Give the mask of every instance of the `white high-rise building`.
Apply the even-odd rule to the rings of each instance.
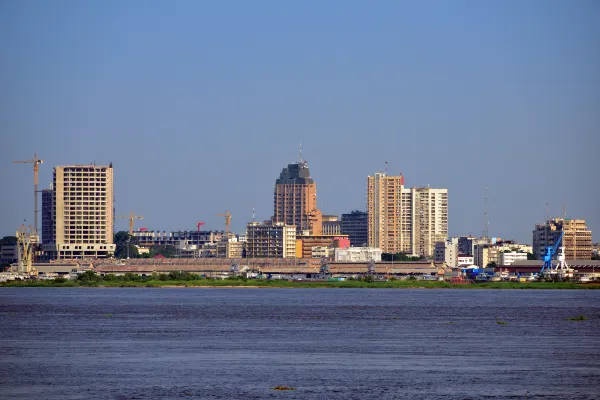
[[[113,242],[114,222],[113,171],[112,165],[107,166],[86,165],[55,166],[52,189],[47,190],[48,201],[44,202],[42,212],[47,218],[43,218],[43,223],[52,222],[46,239],[45,234],[43,246],[44,252],[52,259],[69,259],[98,258],[111,256],[115,250]],[[44,233],[49,227],[43,226]]]
[[[418,188],[404,188],[404,176],[388,176],[384,173],[377,173],[373,176],[369,176],[367,180],[368,243],[370,247],[380,248],[385,253],[396,253],[400,252],[414,255],[433,256],[436,242],[446,240],[448,236],[448,189]]]

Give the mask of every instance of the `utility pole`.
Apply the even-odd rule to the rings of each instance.
[[[485,186],[484,189],[484,231],[483,233],[484,239],[488,239],[488,237],[489,231],[488,233],[489,226],[488,205],[488,186]]]

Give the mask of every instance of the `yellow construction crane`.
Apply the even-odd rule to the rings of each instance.
[[[38,180],[39,164],[43,164],[43,160],[38,158],[37,154],[34,154],[34,158],[31,160],[13,161],[13,163],[33,163],[34,179],[34,228],[37,233],[38,231]]]
[[[231,215],[228,209],[227,211],[223,214],[216,214],[216,216],[221,216],[225,217],[226,234],[228,238],[230,231]]]
[[[134,215],[133,211],[132,213],[131,211],[129,216],[118,216],[115,218],[124,219],[128,219],[129,221],[129,234],[132,235],[133,235],[134,225],[134,220],[137,219],[143,220],[143,216],[140,216]]]

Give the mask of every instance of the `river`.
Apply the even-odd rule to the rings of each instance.
[[[4,288],[0,290],[0,396],[4,399],[247,399],[543,399],[600,399],[600,290],[339,289],[165,288]],[[275,386],[294,387],[293,391],[272,391]],[[581,321],[568,320],[581,314],[589,319]]]

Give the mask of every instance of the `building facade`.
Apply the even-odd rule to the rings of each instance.
[[[295,258],[296,254],[296,226],[282,223],[268,223],[252,222],[247,225],[246,240],[246,258]]]
[[[501,252],[500,254],[499,261],[499,265],[510,265],[514,263],[516,261],[523,260],[527,260],[527,253],[513,252]]]
[[[53,200],[54,192],[52,189],[43,189],[42,192],[42,228],[41,241],[42,245],[54,243],[55,239],[55,235],[54,218],[53,214],[54,212],[54,198]]]
[[[388,176],[384,173],[378,173],[367,178],[368,241],[370,247],[380,248],[385,253],[403,253],[430,257],[434,255],[435,243],[439,241],[445,241],[448,236],[448,189],[418,188],[404,188],[404,179],[403,175],[395,176]]]
[[[335,262],[368,262],[372,261],[377,262],[381,262],[382,257],[382,253],[381,249],[376,248],[364,247],[351,247],[344,249],[335,249]]]
[[[457,258],[457,265],[458,267],[465,266],[473,265],[474,263],[474,258],[472,255],[464,254],[459,254]]]
[[[341,222],[337,216],[329,215],[322,215],[322,233],[326,235],[341,235]]]
[[[541,224],[537,224],[533,232],[533,251],[536,259],[541,260],[545,252],[546,247],[554,245],[563,231],[564,233],[561,245],[565,247],[565,256],[566,260],[590,260],[592,255],[592,232],[586,226],[585,220],[579,219],[570,219],[554,218]]]
[[[282,223],[286,225],[295,225],[298,235],[306,232],[310,234],[322,234],[322,213],[317,207],[317,202],[316,183],[311,177],[307,163],[301,159],[298,163],[288,165],[288,167],[284,168],[276,181],[274,191],[274,214],[272,220],[275,223]]]
[[[355,210],[350,213],[342,214],[341,221],[341,233],[348,236],[352,246],[359,247],[366,246],[368,242],[368,213],[361,211]]]
[[[437,262],[444,262],[448,267],[452,268],[456,268],[458,265],[458,238],[452,238],[442,242],[435,242],[434,259]]]
[[[99,258],[112,256],[115,250],[113,242],[114,224],[113,165],[106,166],[88,165],[70,165],[54,167],[51,201],[48,192],[43,197],[42,222],[52,226],[43,226],[42,230],[46,237],[45,242],[42,246],[46,254],[52,259],[64,259]]]
[[[317,247],[346,248],[350,246],[350,242],[347,236],[343,235],[302,235],[296,237],[296,258],[313,258],[313,249]]]

